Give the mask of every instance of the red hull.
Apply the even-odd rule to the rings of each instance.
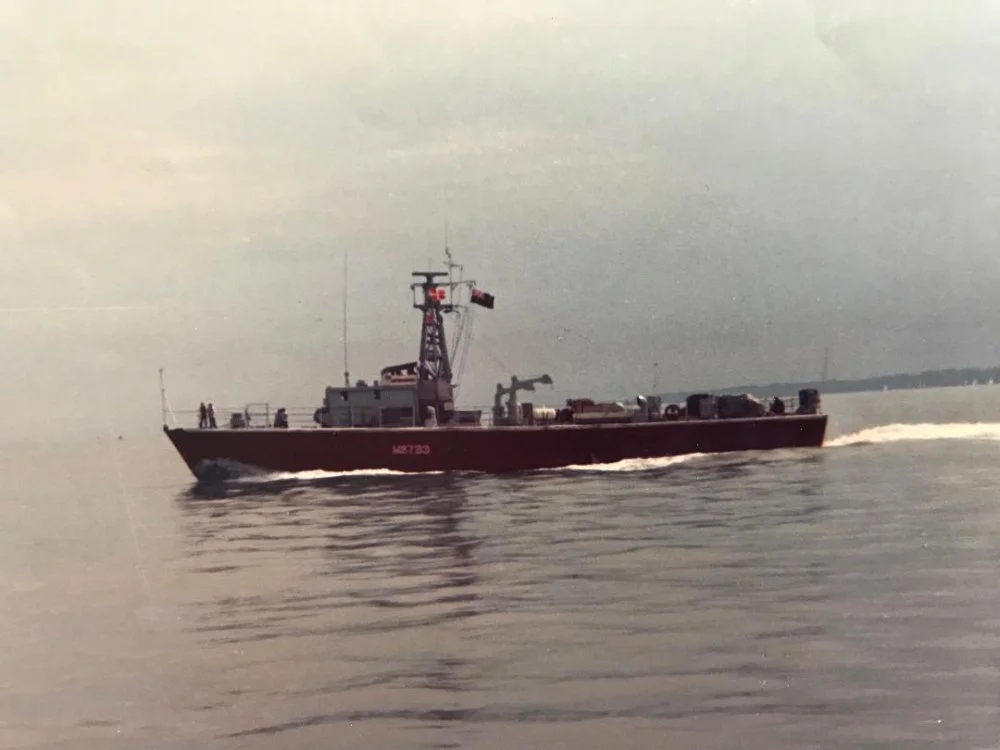
[[[592,425],[563,425],[489,428],[477,427],[303,429],[166,429],[166,434],[197,478],[208,477],[223,464],[234,463],[268,471],[295,472],[314,470],[339,471],[386,469],[404,472],[467,471],[497,473],[689,454],[822,446],[828,417],[822,414],[738,419],[723,419]]]

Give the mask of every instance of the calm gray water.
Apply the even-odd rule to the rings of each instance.
[[[820,450],[689,458],[504,478],[315,476],[234,483],[213,491],[198,490],[162,435],[16,448],[1,456],[0,575],[5,600],[0,623],[0,745],[5,748],[611,748],[997,748],[1000,727],[1000,387],[827,396],[831,444]]]

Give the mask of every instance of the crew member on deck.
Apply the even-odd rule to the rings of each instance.
[[[216,420],[214,407],[212,403],[209,403],[207,407],[208,424],[209,428],[213,429],[217,429],[217,424]]]
[[[771,410],[773,414],[778,415],[783,415],[785,412],[785,405],[782,399],[776,396],[773,400],[771,406]]]
[[[201,401],[199,408],[199,429],[206,428],[208,425],[207,411],[205,403]]]

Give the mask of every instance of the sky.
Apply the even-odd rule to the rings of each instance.
[[[569,396],[626,397],[645,392],[815,378],[830,347],[830,378],[1000,363],[1000,257],[997,253],[1000,5],[984,0],[685,0],[597,2],[589,0],[366,2],[331,0],[180,0],[159,4],[119,0],[0,1],[0,347],[0,398],[11,435],[138,433],[160,425],[159,367],[164,368],[172,408],[265,401],[286,406],[318,406],[325,385],[343,380],[342,305],[347,288],[349,364],[353,380],[417,356],[419,317],[410,307],[410,271],[442,264],[445,238],[466,273],[497,297],[497,309],[477,311],[460,391],[464,403],[490,403],[495,382],[547,372],[556,382],[536,397],[553,404]]]

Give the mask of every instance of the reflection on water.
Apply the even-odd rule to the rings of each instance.
[[[191,602],[195,633],[206,649],[231,648],[240,657],[253,650],[255,664],[280,664],[293,683],[261,695],[246,687],[247,667],[229,666],[240,676],[242,713],[258,717],[224,734],[246,738],[343,723],[410,723],[430,732],[448,722],[470,727],[498,722],[545,723],[628,717],[658,720],[768,707],[790,667],[766,652],[770,643],[814,639],[825,633],[814,607],[823,600],[823,561],[786,553],[825,515],[823,455],[791,454],[714,457],[637,472],[539,472],[494,479],[445,476],[248,480],[191,488],[180,500],[186,529],[188,572],[199,578],[200,596]],[[709,629],[717,640],[702,642]],[[799,710],[820,710],[804,702]]]
[[[261,735],[341,721],[358,721],[376,706],[394,704],[386,696],[407,695],[410,708],[398,709],[398,716],[417,716],[431,724],[463,717],[464,711],[451,697],[483,681],[478,659],[467,659],[460,645],[462,620],[484,613],[475,554],[481,541],[464,528],[469,501],[461,478],[432,476],[411,478],[329,478],[303,482],[247,481],[192,489],[179,500],[185,516],[191,572],[208,577],[210,584],[193,604],[195,631],[206,648],[233,647],[242,652],[251,649],[270,661],[313,662],[296,669],[296,684],[265,697],[315,706],[316,714],[234,730],[232,736]]]

